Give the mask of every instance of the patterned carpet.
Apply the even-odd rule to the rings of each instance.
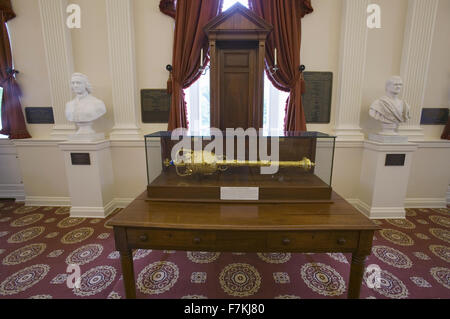
[[[0,201],[0,298],[48,298],[63,299],[86,298],[124,298],[124,292],[119,257],[115,250],[112,229],[105,226],[106,220],[69,218],[68,208],[28,207],[10,202]],[[225,299],[238,298],[262,299],[287,298],[317,299],[322,298],[346,298],[351,256],[342,254],[271,254],[211,253],[137,250],[134,255],[138,298],[162,298],[166,299],[195,298]],[[450,298],[450,209],[408,209],[406,220],[388,220],[376,221],[383,229],[375,234],[373,252],[365,265],[379,265],[381,281],[371,289],[364,282],[360,298],[414,298]],[[74,271],[67,272],[68,264],[78,264],[81,269],[81,286],[70,289],[66,284],[68,276]],[[367,272],[365,277],[370,278],[372,273]]]

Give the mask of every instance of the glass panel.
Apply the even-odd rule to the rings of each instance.
[[[223,134],[222,139],[216,136],[188,135],[172,140],[170,132],[158,132],[146,136],[146,149],[148,176],[148,198],[155,201],[222,202],[221,192],[224,188],[239,189],[256,189],[259,202],[290,202],[330,201],[335,141],[335,137],[319,132],[285,132],[265,138],[255,136],[255,140],[244,135]]]
[[[1,114],[3,99],[3,89],[4,88],[0,87],[0,131],[2,128],[2,123],[1,116],[2,112]],[[1,134],[0,136],[2,136]]]
[[[235,3],[239,2],[240,3],[244,6],[248,8],[249,7],[248,2],[248,0],[224,0],[223,3],[222,10],[223,12],[227,10],[232,7]]]
[[[323,133],[319,132],[293,131],[288,132],[278,131],[272,131],[270,135],[266,135],[269,137],[292,138],[336,138],[336,137]],[[170,139],[172,135],[172,131],[159,131],[161,132],[156,132],[145,136],[149,138],[156,137],[168,138]],[[201,132],[189,132],[191,131],[186,132],[186,136],[199,137],[210,137],[210,133],[208,129]],[[224,137],[229,136],[235,136],[237,131],[230,130],[232,131],[226,131],[222,133]]]

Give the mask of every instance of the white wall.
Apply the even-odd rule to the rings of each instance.
[[[307,67],[307,71],[318,71],[333,72],[334,78],[334,83],[332,97],[332,110],[329,124],[308,124],[307,129],[311,131],[319,131],[331,134],[334,129],[337,91],[338,87],[337,82],[337,78],[339,67],[339,55],[341,32],[341,20],[342,0],[316,0],[314,3],[314,13],[306,15],[302,21],[302,38],[301,63]]]
[[[17,80],[22,89],[23,94],[22,101],[23,107],[48,107],[52,106],[48,73],[45,54],[44,43],[41,26],[41,20],[39,10],[38,1],[13,0],[12,5],[17,17],[8,22],[15,67],[21,73],[17,76]],[[32,125],[28,124],[27,127],[31,135],[36,138],[47,137],[51,131],[52,125]]]

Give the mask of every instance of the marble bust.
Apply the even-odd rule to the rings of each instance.
[[[71,122],[75,122],[78,128],[78,130],[74,136],[70,138],[78,139],[82,138],[90,139],[101,138],[101,136],[94,131],[92,127],[94,121],[106,114],[106,107],[103,101],[100,100],[91,95],[92,91],[92,87],[87,77],[80,73],[73,73],[71,80],[71,87],[76,96],[75,98],[67,103],[65,112],[67,120]],[[104,133],[100,135],[104,137]]]
[[[407,122],[410,118],[410,108],[406,101],[400,99],[399,96],[403,87],[403,80],[398,76],[393,76],[386,82],[386,95],[372,103],[369,113],[372,118],[380,122],[383,126],[383,130],[379,135],[397,135],[397,132],[399,124]]]

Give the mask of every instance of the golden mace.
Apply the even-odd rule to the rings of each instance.
[[[178,175],[182,177],[190,176],[198,174],[205,175],[212,175],[217,172],[223,172],[233,167],[264,167],[277,166],[281,168],[302,168],[306,170],[309,170],[316,165],[309,159],[305,157],[300,161],[254,161],[232,160],[227,160],[224,156],[222,159],[211,152],[203,151],[179,150],[176,156],[176,159],[171,161],[167,158],[164,162],[165,167],[175,167]]]

